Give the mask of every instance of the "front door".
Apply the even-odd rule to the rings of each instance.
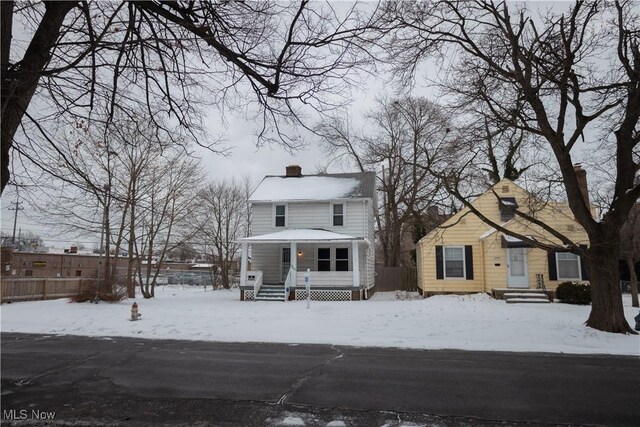
[[[508,287],[511,288],[528,288],[528,275],[527,254],[525,248],[507,248],[507,259]]]
[[[286,247],[288,248],[282,248],[281,255],[281,282],[285,282],[290,269],[291,261],[291,251],[290,247]]]

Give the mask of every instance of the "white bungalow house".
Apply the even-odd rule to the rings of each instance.
[[[321,300],[356,300],[368,298],[369,291],[374,285],[374,236],[375,172],[308,175],[302,175],[301,166],[287,166],[285,176],[266,176],[250,196],[249,201],[252,212],[251,236],[239,240],[242,246],[240,288],[242,300],[268,300],[306,299],[305,275],[309,278],[311,298]],[[251,257],[251,270],[248,269],[249,253]]]

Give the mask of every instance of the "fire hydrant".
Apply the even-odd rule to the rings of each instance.
[[[131,308],[131,320],[133,321],[140,320],[138,319],[142,316],[141,315],[138,311],[138,306],[136,302],[134,302]]]

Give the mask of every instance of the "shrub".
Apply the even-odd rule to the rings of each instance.
[[[587,305],[591,303],[591,293],[589,284],[577,282],[561,282],[556,289],[556,298],[562,302],[570,304]]]
[[[98,294],[98,298],[100,301],[111,302],[116,302],[121,301],[127,298],[127,291],[125,286],[114,285],[111,293],[101,292]],[[96,297],[96,289],[95,285],[86,288],[70,298],[71,302],[78,302],[78,303],[90,301],[95,301]]]

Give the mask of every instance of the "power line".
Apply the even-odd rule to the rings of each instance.
[[[18,211],[23,210],[25,209],[21,207],[20,206],[21,202],[20,202],[18,198],[17,197],[16,201],[10,204],[15,205],[15,208],[8,208],[8,210],[12,210],[15,211],[14,218],[13,228],[12,239],[12,244],[15,244],[15,240],[16,230],[17,221]]]

